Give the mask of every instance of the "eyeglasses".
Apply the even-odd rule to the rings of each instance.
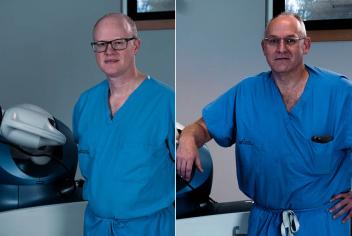
[[[109,44],[110,44],[113,49],[116,50],[122,50],[126,49],[129,41],[136,39],[136,37],[133,37],[129,38],[122,38],[116,39],[109,41],[102,41],[92,42],[91,45],[93,49],[94,52],[97,53],[106,52]]]
[[[296,44],[299,41],[303,39],[305,39],[305,37],[288,37],[284,38],[272,37],[267,37],[269,38],[264,38],[264,41],[269,45],[275,47],[279,46],[282,40],[284,43],[284,45],[288,46],[292,46]]]

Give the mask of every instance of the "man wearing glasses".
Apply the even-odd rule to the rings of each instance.
[[[202,170],[197,149],[212,138],[220,145],[226,147],[236,143],[237,172],[240,189],[255,202],[249,220],[249,236],[301,235],[308,236],[349,235],[349,221],[352,215],[352,195],[350,191],[352,172],[352,83],[344,76],[304,64],[303,58],[310,50],[311,42],[306,33],[304,22],[296,15],[289,13],[283,13],[270,21],[265,31],[265,36],[262,42],[262,48],[271,71],[262,73],[242,81],[203,109],[202,118],[184,129],[179,139],[177,154],[177,173],[189,181],[193,165]]]
[[[78,145],[80,168],[85,180],[83,196],[89,202],[85,212],[84,227],[84,236],[111,235],[174,235],[174,209],[172,205],[174,198],[174,162],[174,136],[175,132],[174,123],[174,93],[167,87],[149,76],[145,75],[136,68],[135,57],[142,43],[138,37],[135,23],[128,17],[122,14],[112,13],[105,16],[98,20],[93,29],[93,40],[91,44],[99,67],[107,79],[82,94],[74,108],[73,127],[75,138]]]

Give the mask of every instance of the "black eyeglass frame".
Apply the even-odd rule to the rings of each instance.
[[[106,52],[108,48],[109,43],[113,49],[118,51],[125,50],[127,47],[129,41],[137,39],[137,37],[131,37],[129,38],[120,38],[114,39],[110,41],[99,41],[91,42],[91,46],[93,50],[95,53],[99,53]],[[114,48],[113,43],[114,41],[118,41],[116,40],[123,40],[127,43],[126,44],[124,48],[117,49],[119,48]],[[95,47],[95,46],[100,43],[105,43],[105,49],[102,51],[97,51]]]

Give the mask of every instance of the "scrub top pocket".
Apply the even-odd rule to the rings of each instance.
[[[311,153],[312,168],[312,172],[315,174],[329,174],[331,170],[335,165],[340,155],[338,151],[338,150],[335,149],[335,146],[333,141],[332,141],[328,143],[316,143],[312,142],[311,145],[312,155]]]

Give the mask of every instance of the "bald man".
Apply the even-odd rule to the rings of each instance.
[[[352,172],[352,84],[345,76],[315,67],[304,64],[303,58],[310,50],[311,42],[306,33],[304,23],[297,14],[283,13],[270,21],[261,44],[264,54],[271,70],[246,79],[242,81],[203,109],[202,118],[184,129],[180,137],[177,152],[177,171],[184,179],[189,180],[193,165],[202,170],[197,149],[213,138],[219,145],[226,147],[236,144],[236,160],[238,181],[241,190],[256,203],[250,213],[248,235],[255,236],[297,235],[304,236],[317,235],[321,236],[342,235],[349,235],[349,226],[346,222],[351,219],[352,196],[350,191]]]
[[[135,58],[141,45],[141,41],[138,37],[135,23],[127,16],[117,13],[111,13],[98,20],[93,29],[93,40],[91,44],[96,58],[97,64],[106,77],[102,82],[82,94],[75,106],[73,117],[73,128],[76,141],[78,145],[80,168],[85,180],[83,191],[84,198],[89,202],[85,212],[84,231],[84,236],[109,235],[174,235],[174,209],[172,205],[174,200],[174,134],[174,94],[171,89],[151,77],[139,71],[136,66]]]

